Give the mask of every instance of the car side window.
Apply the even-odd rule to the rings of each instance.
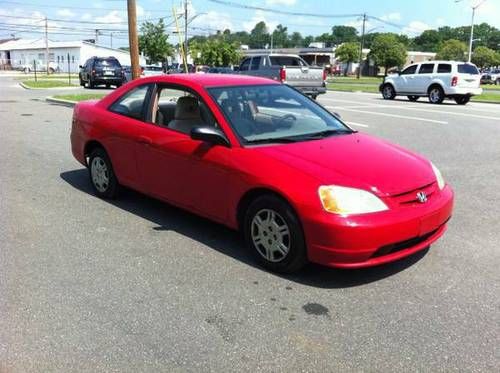
[[[422,64],[420,67],[418,74],[428,74],[433,73],[434,68],[434,64]]]
[[[241,71],[244,71],[248,70],[250,63],[250,58],[248,58],[244,60],[241,65],[240,68]]]
[[[416,70],[418,65],[413,65],[409,66],[402,71],[400,75],[406,75],[415,74]]]
[[[204,126],[217,127],[217,124],[211,111],[202,99],[188,90],[180,88],[160,87],[153,101],[152,116],[152,122],[156,125],[187,134],[190,134],[192,128],[198,126]]]
[[[260,56],[258,57],[253,57],[253,58],[251,62],[251,70],[258,70],[260,64],[261,58]]]
[[[451,73],[452,68],[451,64],[438,64],[437,73]]]
[[[148,93],[151,86],[150,84],[146,84],[135,88],[130,91],[117,100],[117,101],[110,106],[109,110],[114,113],[122,115],[135,119],[145,121],[146,108],[148,99],[149,97]]]

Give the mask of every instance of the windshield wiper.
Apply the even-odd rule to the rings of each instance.
[[[345,129],[330,129],[326,130],[310,134],[302,136],[301,138],[304,139],[319,139],[339,134],[348,134],[355,133],[356,131]]]
[[[247,140],[246,143],[249,144],[254,144],[273,143],[292,143],[302,140],[300,139],[288,137],[282,137],[280,138],[266,138],[251,140]]]

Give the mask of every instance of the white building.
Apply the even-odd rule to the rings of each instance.
[[[48,45],[49,49],[49,58],[50,66],[57,66],[61,72],[79,72],[79,66],[84,64],[86,60],[93,56],[104,57],[112,56],[117,58],[122,65],[130,65],[130,56],[128,52],[99,45],[84,41],[49,41]],[[10,41],[0,44],[0,65],[8,65],[15,70],[27,65],[33,66],[35,60],[38,66],[46,66],[45,55],[46,52],[44,39],[29,40],[27,39],[20,39]],[[140,60],[140,64],[145,66],[146,62],[141,55]]]

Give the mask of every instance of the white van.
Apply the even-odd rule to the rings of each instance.
[[[410,65],[405,68],[396,74],[390,75],[386,77],[380,87],[380,91],[385,99],[393,99],[397,96],[407,96],[410,101],[416,101],[421,97],[427,96],[430,102],[436,104],[442,103],[445,98],[454,99],[458,105],[464,105],[469,101],[471,96],[482,94],[482,88],[480,88],[480,80],[481,76],[476,66],[470,63],[453,61],[428,61]]]

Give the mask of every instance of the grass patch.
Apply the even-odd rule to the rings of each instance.
[[[482,93],[484,94],[478,96],[474,96],[470,99],[473,101],[481,101],[495,103],[500,103],[500,93]]]
[[[68,81],[68,74],[52,74],[48,75],[45,73],[41,72],[37,72],[37,80],[57,80]],[[15,77],[14,79],[19,81],[28,80],[34,80],[34,73],[30,73],[20,77]],[[72,83],[77,82],[79,78],[78,74],[71,74],[71,79]]]
[[[32,80],[25,80],[21,82],[28,87],[33,88],[54,88],[63,87],[74,86],[74,84],[69,85],[67,79],[66,81],[62,80],[36,80],[38,81]]]
[[[67,94],[57,95],[53,96],[53,98],[60,99],[77,102],[88,100],[96,99],[100,99],[105,96],[107,95],[103,93],[84,93],[82,94]]]
[[[362,92],[377,93],[379,92],[378,85],[372,84],[354,84],[350,83],[346,84],[342,83],[328,83],[327,85],[327,89],[332,90],[348,92],[356,92],[360,91]]]

